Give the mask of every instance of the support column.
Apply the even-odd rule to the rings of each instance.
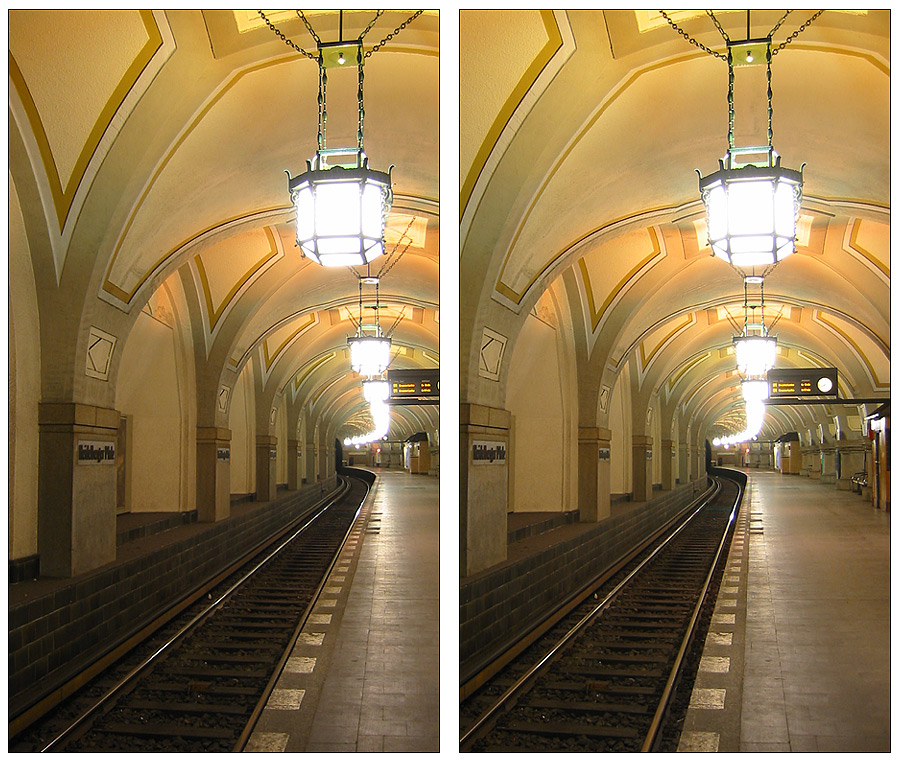
[[[288,490],[296,490],[300,487],[301,480],[300,476],[301,472],[301,462],[302,458],[301,441],[294,439],[289,439],[287,443]]]
[[[823,446],[820,456],[821,458],[821,479],[823,483],[831,484],[835,484],[837,479],[836,468],[836,447]]]
[[[674,487],[674,473],[675,441],[662,439],[661,442],[661,481],[663,490],[672,490]]]
[[[120,413],[115,410],[76,403],[39,403],[38,547],[41,574],[69,578],[92,570],[116,559],[116,499],[117,473],[115,452]]]
[[[303,457],[304,471],[302,479],[302,483],[314,484],[317,480],[316,461],[316,448],[314,439],[308,435],[305,447],[305,451]]]
[[[690,447],[688,441],[682,441],[679,443],[678,484],[688,484],[690,475]]]
[[[277,493],[276,478],[277,438],[269,435],[257,435],[256,440],[256,501],[269,501],[274,499]]]
[[[198,522],[215,522],[230,517],[230,448],[231,430],[215,427],[197,427],[197,500]]]
[[[325,481],[333,471],[333,465],[329,465],[333,459],[333,448],[329,447],[325,433],[321,431],[318,438],[316,454],[318,467],[317,466],[318,481]]]
[[[462,402],[460,411],[460,576],[465,577],[506,560],[507,536],[508,487],[509,482],[508,461],[510,413],[505,410]]]
[[[633,435],[632,440],[633,457],[632,462],[633,477],[632,488],[632,501],[637,502],[645,502],[651,499],[652,493],[652,437],[644,435]]]
[[[610,513],[610,441],[611,433],[610,429],[591,427],[579,427],[578,496],[579,518],[580,522],[596,522],[608,517]]]

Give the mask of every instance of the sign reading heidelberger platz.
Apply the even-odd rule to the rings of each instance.
[[[506,460],[506,444],[501,441],[474,441],[472,451],[472,460],[474,465],[487,464],[505,464]]]
[[[116,451],[115,442],[109,441],[86,441],[80,440],[77,444],[77,465],[111,464],[115,463],[116,455]]]

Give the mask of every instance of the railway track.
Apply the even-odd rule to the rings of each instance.
[[[698,623],[703,619],[704,598],[713,598],[724,561],[739,502],[739,486],[724,480],[716,494],[635,566],[597,592],[460,705],[461,751],[608,751],[631,752],[659,750],[664,724]]]
[[[242,749],[282,667],[355,520],[369,487],[359,479],[347,479],[347,488],[338,499],[307,514],[302,523],[209,592],[205,598],[177,616],[166,627],[10,742],[10,751],[98,751],[228,752]]]

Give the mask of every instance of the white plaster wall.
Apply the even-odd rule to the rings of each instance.
[[[563,468],[564,456],[562,395],[558,359],[557,330],[533,316],[529,315],[517,340],[511,361],[507,393],[507,407],[513,418],[511,435],[510,510],[515,512],[567,510],[563,498]]]
[[[231,451],[230,472],[232,494],[242,494],[255,492],[255,411],[253,393],[252,363],[247,363],[240,374],[236,383],[230,408]]]
[[[9,465],[8,548],[10,561],[37,553],[38,418],[38,405],[41,387],[40,330],[36,291],[29,249],[15,187],[10,178],[8,199],[9,209],[8,270],[9,284],[9,371],[8,375],[9,435]]]
[[[610,462],[610,490],[612,494],[630,493],[632,489],[632,447],[631,398],[629,382],[629,372],[627,363],[620,372],[612,391],[610,402],[609,427],[611,431]]]
[[[131,446],[129,450],[131,478],[130,512],[178,511],[187,509],[182,506],[181,473],[185,459],[182,452],[182,410],[176,366],[176,348],[173,328],[142,311],[137,319],[125,343],[117,382],[116,407],[123,415],[131,416],[129,431]]]

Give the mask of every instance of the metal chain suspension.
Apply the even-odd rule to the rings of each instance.
[[[716,18],[711,10],[707,10],[706,12],[710,19],[711,19],[723,38],[727,43],[732,42],[723,28],[720,23]]]
[[[297,10],[298,15],[317,44],[317,46],[321,46],[321,40],[301,10]]]
[[[283,42],[297,52],[312,60],[317,60],[317,56],[309,52],[302,49],[290,40],[274,26],[274,25],[265,15],[261,10],[256,11],[272,32],[276,34]],[[313,34],[318,44],[319,41],[317,37]]]
[[[811,23],[824,13],[824,9],[818,11],[803,24],[772,52],[774,55],[781,51],[797,37],[801,33],[812,24]]]
[[[363,96],[364,74],[364,60],[362,52],[362,44],[361,37],[357,50],[358,84],[358,147],[361,152],[363,149],[363,128],[365,112]]]
[[[732,51],[729,46],[727,54],[728,74],[728,149],[734,149],[734,121],[735,117],[734,102],[734,82],[735,82]]]
[[[398,240],[391,252],[385,260],[377,275],[379,279],[387,275],[394,266],[402,257],[413,241],[408,232],[416,217],[412,216],[409,221],[403,233]],[[399,244],[405,237],[408,241],[398,256],[394,258]]]
[[[771,37],[766,49],[767,85],[767,109],[768,125],[767,130],[768,146],[771,152],[773,144],[773,128],[772,126],[773,114],[772,97],[773,99],[772,80],[772,70],[771,66],[772,58],[772,54]]]
[[[326,146],[327,101],[327,73],[323,63],[321,51],[317,60],[319,71],[319,87],[318,104],[319,120],[317,142],[318,150],[324,150]]]
[[[780,19],[769,33],[768,38],[771,39],[779,28],[792,12],[793,11],[789,10],[785,12],[785,13],[781,19]]]
[[[701,43],[689,35],[674,22],[664,11],[660,10],[659,12],[672,28],[691,44],[699,48],[705,52],[715,57],[727,61],[727,55],[714,51]]]
[[[417,18],[425,11],[419,10],[389,34],[370,50],[365,53],[366,59],[379,50],[390,41],[409,24]]]

